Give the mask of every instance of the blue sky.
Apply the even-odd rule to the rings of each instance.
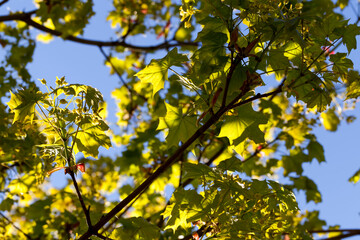
[[[325,219],[329,225],[341,224],[342,228],[360,228],[360,184],[356,185],[348,182],[348,178],[360,167],[360,159],[359,155],[360,145],[360,115],[358,106],[351,114],[357,116],[358,120],[351,124],[342,122],[337,132],[329,132],[320,127],[314,130],[319,141],[325,148],[326,163],[319,164],[314,160],[312,164],[304,164],[305,174],[316,182],[323,198],[323,202],[319,204],[305,204],[305,197],[301,193],[297,195],[301,210],[310,209],[319,209],[321,218]],[[115,101],[111,97],[111,92],[117,87],[122,85],[116,76],[110,76],[108,67],[104,66],[104,59],[97,47],[78,44],[56,38],[48,44],[38,43],[35,51],[34,60],[29,66],[31,75],[33,79],[45,78],[49,83],[54,82],[56,77],[65,76],[68,83],[78,83],[90,85],[100,90],[108,104],[109,115],[107,119],[110,123],[110,127],[116,131]],[[104,1],[95,0],[95,9],[101,9],[91,21],[90,27],[86,29],[85,37],[100,40],[107,40],[111,37],[115,37],[110,26],[106,21],[107,10],[111,5],[111,1]],[[8,5],[12,10],[35,9],[29,0],[17,0],[5,5],[0,8],[0,15],[6,14]],[[62,170],[52,175],[51,179],[54,184],[60,186],[64,180]],[[352,53],[355,69],[360,69],[359,52],[359,44],[360,40],[358,37],[358,48]],[[114,147],[109,151],[102,150],[101,154],[120,154],[122,149]],[[135,39],[133,43],[145,46],[149,41],[145,36],[141,39]],[[355,14],[349,9],[347,13],[349,17]],[[360,236],[348,239],[360,239]],[[355,5],[357,0],[351,0]],[[339,50],[345,52],[343,48]]]

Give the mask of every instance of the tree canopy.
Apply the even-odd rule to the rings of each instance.
[[[348,229],[327,225],[318,212],[299,209],[294,192],[304,191],[307,202],[320,203],[322,197],[315,182],[304,174],[303,163],[325,162],[324,149],[314,133],[315,127],[322,126],[329,131],[336,131],[341,121],[351,122],[356,119],[344,111],[353,109],[360,94],[360,75],[349,56],[357,47],[357,37],[360,33],[360,15],[354,20],[343,12],[355,4],[347,0],[181,0],[114,0],[106,19],[113,29],[115,38],[88,38],[83,36],[97,11],[92,0],[34,0],[34,10],[9,10],[8,14],[0,16],[0,42],[3,52],[0,70],[0,169],[1,173],[0,212],[0,238],[6,239],[312,239],[322,233],[324,239],[340,239],[360,234],[360,229]],[[29,69],[38,42],[50,42],[58,37],[67,42],[74,42],[90,48],[97,48],[110,72],[118,77],[121,86],[113,90],[112,95],[117,102],[117,125],[122,131],[113,131],[106,120],[107,114],[116,110],[110,109],[96,85],[70,84],[62,77],[34,80]],[[55,188],[48,178],[60,169],[69,179],[63,188]],[[354,183],[360,180],[359,169],[348,180]],[[121,154],[106,154],[109,148],[121,148]],[[149,41],[136,44],[143,35],[149,36]],[[4,8],[13,1],[2,0],[0,8]]]

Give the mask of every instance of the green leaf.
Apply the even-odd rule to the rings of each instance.
[[[246,104],[238,108],[237,116],[226,116],[218,137],[227,137],[232,145],[234,140],[240,137],[244,139],[248,137],[260,141],[264,138],[261,136],[261,132],[258,128],[258,124],[265,124],[267,121],[267,117],[263,114],[259,112],[254,111],[251,104]],[[252,127],[242,136],[245,130],[250,126]]]
[[[84,123],[80,125],[81,130],[77,134],[73,132],[74,138],[76,134],[76,137],[74,149],[75,153],[79,152],[83,153],[85,157],[91,156],[97,159],[99,153],[98,148],[101,146],[107,149],[111,148],[111,142],[109,137],[105,133],[106,130],[108,130],[108,126],[104,122],[100,122],[100,124]]]
[[[51,208],[50,208],[54,198],[50,197],[43,200],[39,200],[35,202],[28,207],[26,211],[26,217],[28,217],[30,219],[36,220],[45,219],[47,218],[51,211]]]
[[[319,142],[315,141],[310,141],[307,147],[308,151],[308,154],[310,158],[315,158],[317,159],[319,163],[324,162],[325,162],[324,150],[322,145]]]
[[[210,167],[203,164],[196,164],[188,163],[184,163],[184,168],[185,174],[184,179],[203,179],[212,180],[216,178],[217,176],[216,174]]]
[[[288,57],[285,57],[283,51],[275,50],[270,50],[268,56],[267,61],[269,65],[267,66],[270,67],[271,67],[271,69],[267,69],[267,71],[274,70],[277,78],[281,78],[283,75],[285,71],[290,65]]]
[[[141,81],[143,83],[151,83],[153,86],[153,96],[160,90],[164,88],[164,84],[168,77],[168,69],[172,66],[181,66],[182,63],[188,61],[187,55],[177,53],[177,48],[175,48],[167,54],[164,58],[156,60],[152,60],[150,64],[144,69],[135,74]]]
[[[163,214],[163,218],[169,218],[166,225],[165,229],[173,229],[173,231],[177,230],[180,226],[185,229],[190,226],[190,221],[189,219],[193,216],[198,213],[201,208],[201,204],[203,197],[194,190],[190,190],[178,189],[174,193],[171,199],[173,203],[167,206]]]
[[[329,106],[331,102],[331,98],[329,93],[325,90],[318,87],[314,87],[310,92],[305,95],[302,99],[307,105],[308,108],[311,108],[316,107],[318,112],[321,112],[325,110]]]
[[[300,45],[298,43],[294,42],[288,42],[285,49],[284,56],[286,57],[290,60],[292,60],[302,54],[302,49]],[[286,64],[285,60],[281,60],[282,58],[279,59],[285,63],[282,64]]]
[[[17,94],[16,92],[15,94],[10,91],[11,95],[11,99],[10,100],[7,104],[9,107],[15,114],[13,122],[14,123],[17,121],[21,122],[25,122],[28,118],[30,121],[30,123],[32,123],[35,113],[35,106],[37,102],[43,99],[46,95],[47,94],[43,94],[40,92],[35,92],[35,90],[19,90]]]
[[[337,30],[336,32],[342,36],[343,43],[346,45],[348,52],[349,53],[350,53],[352,49],[356,49],[357,45],[356,37],[360,34],[360,27],[355,24],[350,24],[346,26],[336,29]]]
[[[7,198],[1,202],[0,205],[0,210],[3,211],[10,211],[11,208],[15,202],[14,200],[10,198]]]
[[[239,159],[235,157],[232,157],[230,158],[220,162],[217,167],[223,171],[228,171],[226,170],[232,171],[236,171],[241,172],[242,170],[242,161]]]
[[[294,172],[299,175],[301,175],[303,171],[303,169],[302,164],[305,162],[309,162],[312,160],[308,155],[304,154],[302,150],[298,147],[297,147],[294,149],[290,150],[290,155],[284,156],[283,155],[282,160],[281,162],[284,169],[284,176],[288,176],[290,172],[291,173]]]
[[[349,68],[352,69],[353,67],[353,63],[350,59],[346,58],[346,53],[337,53],[330,56],[330,61],[334,62],[333,63],[333,65],[332,69],[334,72],[339,74],[342,79],[346,78],[346,76],[349,70]]]
[[[354,98],[354,99],[359,97],[360,95],[360,76],[358,71],[354,71],[352,70],[348,72],[346,84],[347,82],[347,92],[346,99]]]
[[[57,88],[52,92],[59,96],[62,93],[68,96],[81,96],[82,93],[84,93],[85,101],[89,109],[93,109],[94,112],[97,112],[99,108],[101,102],[104,102],[103,97],[99,90],[90,86],[79,84],[70,84],[72,85],[68,85]]]
[[[306,201],[308,202],[313,201],[316,203],[318,203],[322,201],[321,195],[319,191],[318,190],[317,186],[312,180],[305,176],[300,176],[302,177],[290,177],[294,184],[293,183],[293,188],[300,190],[304,190],[306,195]]]
[[[119,228],[115,229],[111,235],[111,238],[120,239],[139,239],[143,240],[152,239],[158,239],[160,236],[160,228],[152,224],[148,221],[141,217],[131,217],[133,218],[123,219],[118,220],[121,225],[123,225]]]
[[[159,124],[157,129],[160,130],[168,128],[169,132],[166,138],[169,147],[172,146],[178,146],[179,141],[185,142],[195,133],[197,129],[196,124],[196,120],[197,120],[196,116],[189,116],[183,115],[181,107],[174,107],[169,104],[165,103],[166,108],[167,112],[165,117],[160,118]]]

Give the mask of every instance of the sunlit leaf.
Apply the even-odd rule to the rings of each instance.
[[[160,118],[159,124],[157,129],[160,130],[168,128],[169,132],[166,138],[167,142],[168,142],[169,146],[177,146],[180,141],[184,142],[188,140],[197,130],[196,123],[196,116],[187,116],[182,113],[182,107],[174,107],[169,104],[165,103],[167,112],[165,117]]]
[[[21,122],[25,122],[25,120],[29,119],[31,124],[35,115],[35,107],[36,103],[45,97],[46,95],[39,92],[35,92],[35,90],[20,90],[15,94],[11,92],[11,98],[9,102],[7,103],[9,107],[15,114],[13,122],[14,123],[17,121]]]
[[[110,138],[104,132],[109,128],[104,124],[95,125],[91,123],[85,123],[80,126],[81,128],[77,134],[75,142],[76,142],[74,149],[75,153],[79,152],[83,153],[85,157],[91,156],[98,159],[99,150],[98,150],[100,146],[105,147],[103,148],[109,149],[111,146]]]
[[[150,64],[144,69],[138,72],[135,76],[139,77],[143,83],[151,83],[153,86],[153,95],[163,88],[165,82],[168,78],[168,71],[171,66],[181,66],[182,63],[188,61],[188,58],[184,55],[178,53],[177,48],[175,48],[167,54],[164,58],[156,60],[152,60]]]
[[[242,137],[246,138],[248,137],[252,138],[260,137],[261,140],[264,137],[259,136],[260,132],[254,130],[258,130],[257,125],[261,124],[265,124],[267,121],[267,117],[261,113],[257,112],[252,109],[251,104],[247,104],[238,108],[237,116],[226,116],[223,125],[221,126],[221,130],[218,137],[227,137],[232,145],[234,140],[242,136],[246,129],[253,124],[255,125],[253,129],[254,131],[249,130],[247,134]]]

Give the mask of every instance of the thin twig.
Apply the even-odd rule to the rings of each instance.
[[[201,237],[208,232],[212,230],[212,228],[208,226],[205,225],[203,226],[199,229],[193,233],[192,233],[188,235],[181,239],[184,240],[189,240],[193,239],[194,234],[196,233],[199,236],[197,237]]]
[[[90,205],[89,208],[86,208],[86,206],[84,202],[83,198],[80,191],[76,180],[75,175],[72,169],[70,167],[69,172],[69,173],[72,179],[77,195],[81,205],[86,218],[87,224],[90,231],[92,231],[92,225],[90,215]]]
[[[31,236],[26,233],[21,229],[18,227],[9,219],[2,213],[0,211],[0,215],[8,222],[17,230],[23,234],[26,238],[31,240],[32,239]]]
[[[114,71],[117,75],[122,83],[131,94],[133,93],[141,98],[145,101],[147,101],[147,98],[144,96],[140,94],[130,87],[125,81],[120,73],[117,69],[112,62],[110,58],[104,51],[102,47],[103,46],[99,46],[100,51],[106,60],[111,66]]]
[[[161,49],[165,49],[174,47],[179,46],[198,46],[198,43],[192,42],[187,42],[177,41],[173,43],[165,42],[160,44],[149,46],[138,46],[126,43],[125,41],[103,41],[81,38],[73,36],[67,36],[62,39],[83,44],[96,46],[103,47],[110,47],[121,46],[127,48],[132,51],[151,51]],[[0,16],[0,22],[11,21],[16,21],[16,20],[24,22],[29,25],[39,30],[50,34],[55,36],[62,37],[63,33],[59,31],[48,28],[38,23],[31,19],[31,15],[36,13],[37,9],[33,11],[15,14],[10,15]]]
[[[283,81],[276,89],[270,92],[262,94],[256,94],[256,95],[252,97],[242,101],[234,104],[231,108],[235,108],[240,106],[254,101],[255,100],[267,97],[272,97],[277,95],[278,93],[282,92]]]

